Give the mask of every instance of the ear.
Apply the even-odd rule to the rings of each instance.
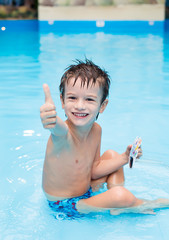
[[[64,109],[64,100],[62,94],[60,94],[60,98],[62,106],[62,109]]]
[[[108,103],[108,99],[105,99],[103,103],[102,103],[100,108],[99,113],[103,113],[103,112],[105,109]]]

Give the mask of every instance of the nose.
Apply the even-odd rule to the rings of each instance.
[[[85,103],[82,99],[78,99],[75,104],[75,109],[80,110],[84,110],[85,108]]]

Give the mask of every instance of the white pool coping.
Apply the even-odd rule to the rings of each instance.
[[[43,6],[39,6],[38,9],[39,16],[39,20],[142,20],[163,21],[165,17],[165,11],[164,4],[142,4],[138,5],[129,5],[107,6],[104,7],[100,6],[96,7],[92,6],[88,7],[80,6],[58,7],[60,6],[53,7]]]

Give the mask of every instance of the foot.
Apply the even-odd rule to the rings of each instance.
[[[130,208],[125,208],[123,209],[116,209],[110,210],[110,214],[113,215],[120,215],[122,213],[139,213],[144,214],[155,215],[157,214],[153,211],[155,210],[149,209],[145,210],[141,212],[138,212],[136,209],[132,208],[128,209]]]

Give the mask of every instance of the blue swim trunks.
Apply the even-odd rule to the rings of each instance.
[[[67,219],[72,218],[70,219],[78,218],[84,216],[84,214],[79,213],[77,210],[76,205],[79,200],[84,199],[90,198],[93,194],[91,187],[84,195],[78,197],[61,200],[55,202],[53,201],[48,201],[49,205],[52,209],[52,210],[58,214],[55,215],[56,219],[60,220]]]

